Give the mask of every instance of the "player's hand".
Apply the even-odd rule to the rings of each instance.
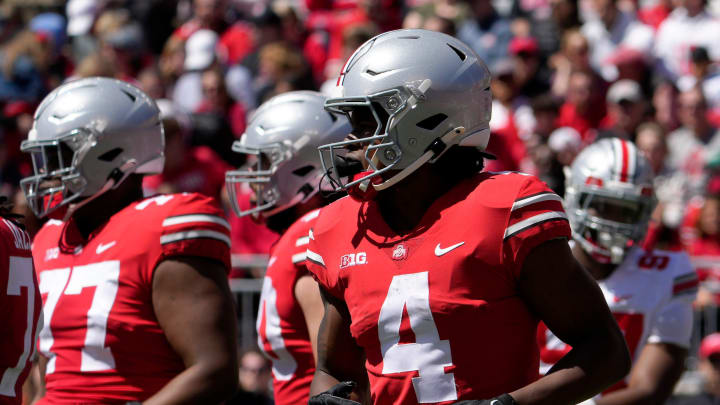
[[[335,385],[328,390],[310,398],[308,404],[311,405],[361,405],[358,402],[350,400],[349,397],[356,384],[351,381],[346,381]]]
[[[513,398],[507,394],[502,395],[488,400],[465,400],[456,402],[452,405],[517,405]]]

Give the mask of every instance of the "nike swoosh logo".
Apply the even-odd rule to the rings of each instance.
[[[441,248],[440,244],[438,243],[435,249],[435,255],[437,256],[441,256],[459,247],[465,243],[464,241],[445,248]]]
[[[106,244],[99,244],[96,249],[96,254],[100,254],[106,250],[112,247],[116,244],[116,241],[113,241]]]

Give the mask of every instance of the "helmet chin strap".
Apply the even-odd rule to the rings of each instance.
[[[395,175],[383,182],[378,184],[373,183],[373,187],[378,191],[386,189],[402,180],[412,173],[424,164],[428,162],[435,161],[454,145],[460,142],[460,138],[465,132],[465,127],[456,127],[439,138],[434,140],[422,156]],[[360,188],[364,191],[370,183],[367,181],[360,184]],[[377,154],[377,151],[373,157],[374,159]]]
[[[127,177],[137,165],[137,160],[131,159],[123,164],[121,167],[114,169],[108,177],[107,181],[100,190],[87,198],[75,204],[69,204],[68,209],[62,221],[64,222],[68,221],[74,213],[76,211],[105,193],[111,189],[119,185],[121,181]]]

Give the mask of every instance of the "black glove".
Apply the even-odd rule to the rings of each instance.
[[[465,400],[454,403],[453,405],[518,405],[511,396],[507,394],[504,394],[499,396],[492,399],[486,400]]]
[[[351,381],[346,381],[335,385],[328,390],[310,398],[308,404],[311,405],[360,405],[358,402],[350,400],[349,397],[356,384]]]

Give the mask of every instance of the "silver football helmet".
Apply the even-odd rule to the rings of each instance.
[[[21,180],[21,186],[32,210],[38,217],[42,217],[74,201],[88,201],[117,186],[131,173],[162,173],[164,161],[164,137],[158,109],[155,102],[139,89],[125,82],[107,78],[93,77],[70,82],[55,89],[44,99],[35,112],[33,125],[28,135],[28,139],[21,144],[21,150],[31,154],[34,174]]]
[[[318,156],[317,148],[321,145],[340,141],[351,131],[350,125],[345,115],[336,115],[324,110],[325,97],[319,93],[311,91],[293,91],[276,96],[261,105],[252,116],[245,132],[240,139],[232,144],[232,151],[247,154],[255,166],[247,170],[235,170],[226,172],[226,184],[232,207],[238,216],[243,216],[262,212],[263,216],[270,216],[293,206],[307,201],[318,192],[320,182],[324,174]],[[255,193],[256,201],[249,209],[242,209],[239,199],[243,185],[250,185]]]
[[[353,135],[358,138],[324,145],[320,149],[322,163],[334,185],[346,189],[360,183],[366,187],[371,178],[392,170],[397,173],[383,175],[382,182],[372,179],[375,189],[381,190],[395,184],[425,163],[435,161],[453,145],[473,146],[485,150],[490,136],[489,123],[491,111],[490,73],[484,62],[466,44],[455,38],[442,33],[419,29],[407,29],[387,32],[372,38],[355,51],[343,68],[337,83],[341,88],[342,97],[328,100],[325,105],[328,110],[348,115],[354,127]],[[369,145],[364,155],[371,172],[344,185],[339,174],[343,170],[336,166],[343,149],[356,149],[365,145]],[[363,116],[372,124],[359,130],[359,121]]]
[[[641,243],[646,233],[651,213],[656,203],[653,190],[653,173],[649,163],[632,142],[617,138],[607,138],[598,141],[586,147],[575,159],[571,166],[565,168],[566,181],[565,206],[573,232],[573,238],[596,260],[602,263],[620,264],[628,248]]]

